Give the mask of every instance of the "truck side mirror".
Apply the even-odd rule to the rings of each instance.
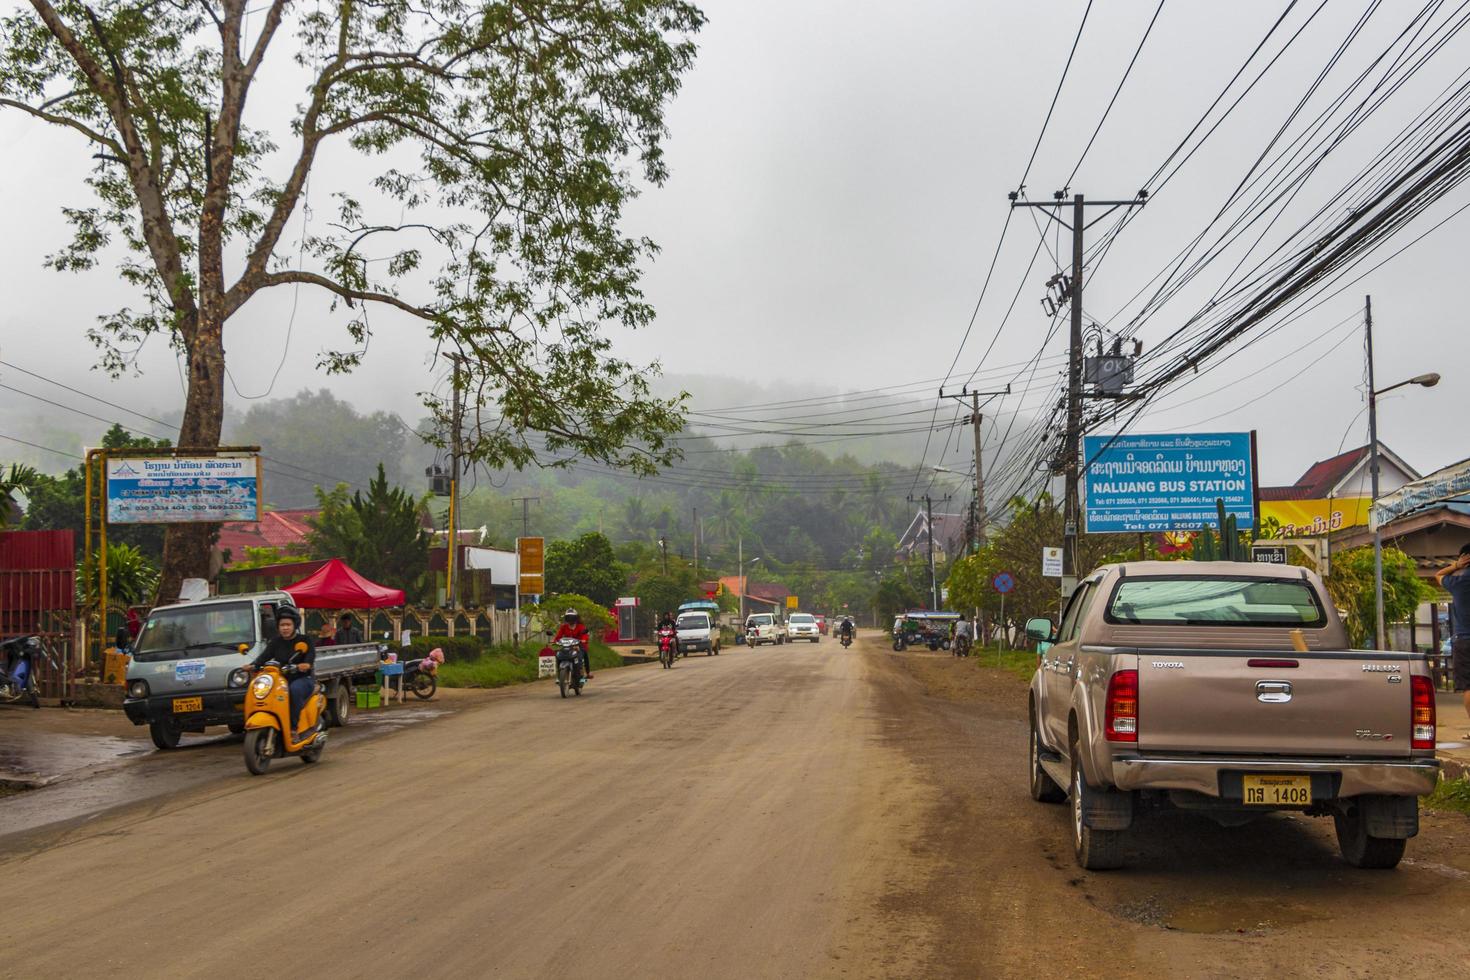
[[[1030,639],[1041,641],[1049,641],[1052,637],[1053,626],[1050,620],[1045,618],[1035,618],[1027,621],[1025,628],[1025,634]]]

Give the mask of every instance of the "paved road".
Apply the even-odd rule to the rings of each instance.
[[[286,761],[264,779],[231,773],[73,825],[0,838],[0,907],[7,909],[7,935],[32,938],[0,958],[0,976],[204,976],[237,972],[254,961],[322,976],[520,977],[1119,976],[1399,975],[1413,970],[1460,975],[1470,951],[1460,926],[1470,915],[1470,822],[1458,815],[1432,815],[1399,872],[1357,873],[1337,860],[1326,822],[1281,817],[1229,832],[1187,815],[1144,819],[1131,870],[1090,876],[1071,863],[1062,808],[1031,803],[1024,785],[1024,684],[1003,673],[931,653],[892,655],[870,637],[846,653],[835,644],[764,649],[602,673],[584,699],[561,702],[546,683],[500,693],[475,706],[387,737],[335,745],[317,769]]]

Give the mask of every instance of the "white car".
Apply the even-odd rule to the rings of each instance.
[[[720,651],[719,627],[713,622],[709,613],[700,611],[682,612],[678,617],[675,624],[677,640],[680,652],[686,653],[703,651],[706,655],[718,655]]]
[[[789,616],[786,626],[786,634],[788,642],[793,642],[797,640],[808,640],[814,643],[820,642],[820,630],[815,616],[803,613],[794,613]]]
[[[781,632],[773,614],[769,613],[756,613],[748,616],[745,622],[745,628],[748,646],[756,646],[764,643],[777,644],[783,642],[784,636]]]

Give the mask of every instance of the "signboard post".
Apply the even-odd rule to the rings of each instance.
[[[795,609],[799,608],[799,600],[797,596],[791,595],[787,595],[785,604],[787,609]]]
[[[522,537],[517,539],[517,552],[519,556],[519,594],[540,596],[545,592],[544,571],[544,537]]]
[[[1284,545],[1268,545],[1254,544],[1251,549],[1251,557],[1253,562],[1284,565],[1288,564],[1288,547]]]
[[[1086,436],[1083,443],[1086,466],[1085,529],[1090,533],[1134,533],[1193,530],[1219,523],[1217,501],[1224,501],[1227,516],[1234,514],[1242,526],[1249,527],[1256,523],[1254,455],[1252,433],[1199,433],[1195,434]]]
[[[107,523],[163,523],[259,521],[260,460],[258,456],[130,457],[106,459],[105,499]]]
[[[1001,632],[998,654],[997,666],[999,663],[999,653],[1005,649],[1008,633],[1008,629],[1004,614],[1005,595],[1016,587],[1016,580],[1011,573],[1003,571],[994,576],[992,583],[993,587],[1000,594],[1000,604],[999,621]]]
[[[1054,577],[1059,578],[1063,577],[1063,549],[1058,547],[1043,547],[1042,573],[1043,577]]]

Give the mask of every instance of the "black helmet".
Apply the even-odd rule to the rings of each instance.
[[[296,628],[299,630],[301,626],[301,619],[300,614],[297,609],[291,606],[282,605],[276,609],[276,620],[278,625],[281,620],[291,620]]]

